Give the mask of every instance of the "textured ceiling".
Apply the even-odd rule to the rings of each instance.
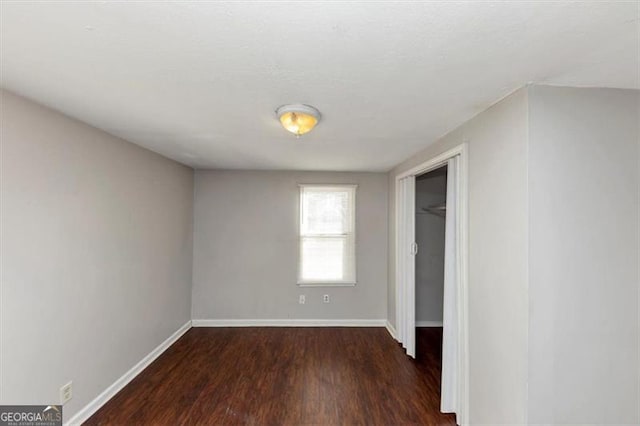
[[[197,168],[226,168],[385,171],[522,85],[533,82],[579,86],[639,88],[639,2],[465,2],[391,3],[333,2],[251,3],[175,2],[1,2],[1,86],[126,139]],[[298,139],[281,129],[273,111],[284,103],[309,103],[321,110],[324,119],[313,132]]]

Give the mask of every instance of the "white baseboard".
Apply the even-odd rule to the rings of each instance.
[[[336,320],[314,319],[275,319],[271,320],[267,319],[196,319],[192,320],[192,327],[384,327],[387,321],[383,319],[366,320],[358,319]]]
[[[192,321],[188,321],[169,337],[122,376],[118,379],[87,405],[84,407],[65,423],[65,425],[79,425],[84,422],[133,379],[185,333],[192,327]]]
[[[443,322],[441,321],[416,321],[416,327],[441,327],[443,326]]]
[[[398,340],[396,336],[396,331],[395,329],[387,319],[385,326],[390,335],[394,338],[393,339],[397,341]]]

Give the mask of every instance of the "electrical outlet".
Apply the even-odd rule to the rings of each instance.
[[[305,304],[305,295],[300,295],[299,298],[299,304]]]
[[[326,293],[323,297],[323,302],[326,303],[330,303],[330,296],[327,294]]]
[[[60,390],[60,402],[61,404],[65,404],[67,402],[72,399],[72,381],[71,381],[61,387]]]

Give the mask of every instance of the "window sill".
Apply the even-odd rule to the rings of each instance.
[[[357,282],[299,282],[296,284],[300,287],[355,287]]]

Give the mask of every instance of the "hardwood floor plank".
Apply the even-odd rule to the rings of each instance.
[[[399,345],[381,328],[193,328],[91,417],[85,425],[122,425],[126,424],[181,425],[387,425],[407,424],[455,425],[454,416],[439,413],[442,328],[417,329],[418,361],[410,360]]]

